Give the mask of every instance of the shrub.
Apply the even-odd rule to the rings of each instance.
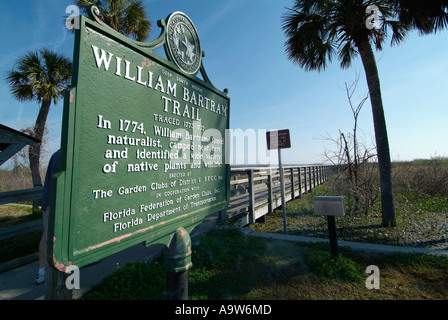
[[[94,289],[95,289],[84,297],[85,300],[161,300],[165,299],[166,285],[166,273],[161,264],[156,262],[149,264],[142,262],[127,264],[121,267],[111,275],[103,279]]]
[[[362,282],[364,279],[362,275],[362,271],[360,265],[352,260],[339,254],[334,258],[329,252],[323,251],[318,251],[308,255],[304,258],[307,264],[310,272],[314,274],[319,280],[340,280],[350,282]]]
[[[448,158],[434,157],[428,160],[415,160],[411,162],[394,163],[393,174],[394,187],[395,187],[397,191],[411,195],[416,198],[423,196],[421,195],[432,196],[446,196],[448,193]]]

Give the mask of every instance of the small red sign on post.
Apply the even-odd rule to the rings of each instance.
[[[284,129],[286,130],[271,131],[266,133],[268,150],[281,149],[289,148],[291,147],[290,138],[290,134],[288,129]]]

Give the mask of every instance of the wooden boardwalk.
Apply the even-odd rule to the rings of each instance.
[[[239,168],[232,168],[231,175],[231,197],[229,206],[226,211],[220,214],[220,220],[229,219],[237,221],[236,223],[244,226],[252,223],[256,220],[282,205],[281,197],[280,174],[278,167],[243,167]],[[289,201],[298,197],[326,181],[331,174],[332,168],[328,166],[312,165],[314,166],[284,166],[285,197],[285,201]]]

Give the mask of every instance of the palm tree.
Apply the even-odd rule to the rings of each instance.
[[[144,41],[148,38],[152,30],[152,24],[148,19],[142,1],[138,0],[76,0],[75,4],[82,10],[84,14],[88,14],[91,6],[96,6],[100,11],[99,16],[103,22],[116,31],[126,36],[133,38],[138,41]]]
[[[19,101],[27,101],[36,100],[40,105],[40,107],[33,131],[33,136],[41,141],[43,137],[47,118],[52,101],[55,105],[64,94],[70,83],[72,71],[72,64],[70,60],[45,48],[43,48],[36,52],[29,52],[20,58],[12,70],[7,73],[6,79],[14,97]],[[29,147],[29,154],[30,166],[34,186],[41,186],[42,184],[39,168],[40,166],[41,142],[38,147]]]
[[[397,1],[391,1],[394,6],[394,10],[397,14],[400,22],[420,31],[423,34],[435,33],[448,27],[448,0],[433,0],[429,1],[415,0],[401,0]]]
[[[404,40],[409,30],[415,28],[424,33],[428,33],[446,26],[446,22],[443,18],[446,0],[434,0],[439,6],[429,8],[428,3],[433,1],[408,0],[396,1],[338,0],[296,0],[294,5],[283,17],[283,29],[287,37],[285,45],[288,58],[293,62],[298,64],[306,70],[323,70],[337,53],[342,68],[349,68],[353,58],[359,54],[363,63],[370,95],[374,124],[381,183],[382,215],[382,222],[384,226],[396,226],[396,219],[392,186],[390,153],[378,71],[372,45],[380,51],[387,37],[387,31],[392,30],[391,44],[397,44]],[[381,24],[379,28],[369,28],[366,22],[371,13],[372,5],[379,9]]]

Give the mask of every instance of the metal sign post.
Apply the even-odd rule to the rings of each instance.
[[[278,149],[279,167],[280,172],[281,190],[282,205],[283,221],[283,225],[285,235],[287,233],[286,218],[285,198],[284,178],[283,170],[282,166],[281,153],[281,149]]]
[[[285,193],[284,180],[284,176],[282,164],[281,153],[281,149],[286,148],[291,148],[289,130],[285,129],[287,130],[283,130],[267,132],[267,138],[268,150],[274,149],[278,149],[279,169],[280,173],[281,191],[282,205],[283,221],[284,233],[287,234],[286,216]]]

